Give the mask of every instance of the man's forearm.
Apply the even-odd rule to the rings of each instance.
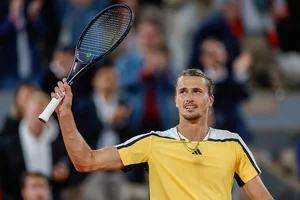
[[[64,142],[68,153],[74,165],[78,171],[83,171],[82,167],[83,168],[89,165],[92,158],[92,151],[84,139],[78,131],[75,123],[73,115],[71,111],[65,111],[67,112],[60,113],[58,117],[63,137]]]

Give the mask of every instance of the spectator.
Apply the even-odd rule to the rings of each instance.
[[[29,81],[21,81],[15,91],[14,97],[14,101],[13,103],[10,111],[6,117],[4,122],[4,126],[1,131],[1,134],[16,132],[19,125],[20,120],[23,118],[25,109],[27,105],[28,100],[32,94],[33,94],[36,89],[37,86],[33,83]]]
[[[247,85],[248,77],[249,79],[248,71],[251,64],[251,55],[247,52],[242,53],[234,62],[232,67],[233,71],[232,74],[226,67],[228,56],[224,44],[220,41],[214,38],[208,38],[201,44],[201,53],[199,59],[204,68],[204,72],[211,77],[215,84],[215,101],[213,105],[216,122],[215,126],[220,129],[224,128],[230,131],[238,133],[245,141],[249,142],[251,136],[247,127],[240,109],[240,103],[249,97],[249,91]]]
[[[116,61],[120,78],[121,87],[128,96],[130,96],[130,103],[133,109],[131,124],[136,130],[138,132],[147,132],[149,128],[155,126],[160,130],[164,127],[170,127],[173,121],[169,114],[171,109],[168,103],[168,96],[170,97],[174,90],[172,84],[174,79],[169,59],[168,51],[164,43],[162,35],[162,31],[158,22],[155,20],[148,18],[140,22],[138,29],[138,33],[139,47],[138,51],[127,54],[121,55],[117,61]]]
[[[41,83],[41,89],[48,94],[52,93],[53,87],[57,82],[57,81],[63,79],[61,78],[67,77],[70,70],[71,70],[73,59],[74,61],[74,48],[70,47],[60,47],[55,50],[55,51],[52,59],[48,68],[47,68],[43,71],[43,75]]]
[[[58,81],[65,77],[67,77],[72,67],[75,55],[75,50],[73,47],[69,46],[61,46],[56,48],[52,59],[48,67],[43,71],[43,75],[41,79],[41,86],[42,90],[49,94],[50,94]],[[94,69],[96,68],[91,68],[93,69],[88,70],[82,77],[75,82],[77,83],[72,85],[74,91],[76,95],[76,97],[86,97],[90,94],[92,89],[91,84],[91,80],[95,70]]]
[[[195,33],[191,55],[188,65],[190,67],[203,68],[199,62],[199,45],[208,37],[212,37],[217,38],[223,42],[228,53],[228,62],[232,63],[235,58],[240,54],[240,40],[243,35],[243,31],[240,20],[239,15],[239,3],[236,1],[227,1],[227,0],[222,3],[221,9],[218,13],[213,13],[212,15],[207,17],[207,19],[202,21],[198,29]]]
[[[26,173],[22,176],[21,183],[21,192],[23,200],[48,200],[51,198],[50,193],[51,195],[50,188],[50,184],[47,177],[41,173]]]
[[[1,138],[2,141],[0,149],[1,162],[5,163],[5,165],[1,165],[1,175],[2,189],[5,194],[16,200],[21,199],[21,191],[20,178],[23,172],[39,172],[51,178],[52,194],[54,199],[59,199],[61,187],[67,182],[70,173],[69,168],[69,161],[62,140],[57,122],[52,117],[46,125],[38,120],[39,113],[40,114],[49,102],[49,97],[45,94],[37,91],[28,99],[27,106],[25,107],[24,116],[16,132],[9,133]]]
[[[40,52],[38,47],[38,43],[43,36],[43,22],[40,16],[40,10],[43,4],[43,0],[13,0],[7,1],[1,1],[0,11],[1,15],[0,20],[1,27],[0,36],[0,53],[2,62],[2,66],[0,72],[0,87],[5,88],[14,88],[19,80],[30,79],[39,80],[41,70],[40,57]]]
[[[127,120],[131,112],[129,107],[122,103],[121,99],[122,97],[119,88],[116,71],[113,65],[109,62],[104,63],[102,67],[98,69],[93,80],[93,91],[92,98],[99,122],[103,125],[103,129],[99,134],[96,148],[102,148],[117,144],[122,141],[125,141],[131,137],[125,134],[129,132],[126,129]],[[101,200],[120,200],[125,198],[124,189],[126,178],[121,171],[113,171],[111,172],[97,172],[89,175],[85,181],[82,188],[83,194],[83,199],[96,200],[101,196]]]

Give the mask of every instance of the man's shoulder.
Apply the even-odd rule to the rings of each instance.
[[[154,136],[168,139],[176,139],[174,140],[178,139],[178,136],[176,131],[176,127],[175,127],[162,131],[151,131],[150,134]]]
[[[240,139],[239,135],[236,133],[231,132],[227,130],[218,129],[210,128],[211,131],[210,132],[209,139],[207,140],[214,141],[239,141]]]
[[[220,129],[210,128],[210,132],[208,140],[215,141],[239,141],[240,139],[239,135],[236,133],[225,130]],[[162,131],[152,131],[149,133],[148,134],[153,136],[165,138],[178,140],[179,138],[177,137],[179,137],[176,130],[176,127],[175,127]]]

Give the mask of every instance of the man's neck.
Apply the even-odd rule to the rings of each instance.
[[[178,132],[187,138],[191,141],[200,141],[204,139],[207,134],[209,130],[209,128],[207,124],[207,120],[200,120],[195,123],[192,123],[184,119],[181,119],[181,120],[177,127]]]

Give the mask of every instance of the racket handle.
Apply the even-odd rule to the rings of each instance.
[[[45,123],[48,122],[49,119],[52,114],[55,110],[56,108],[63,98],[64,97],[59,97],[58,99],[54,98],[52,98],[52,100],[50,102],[44,110],[39,116],[38,118],[40,121]]]

